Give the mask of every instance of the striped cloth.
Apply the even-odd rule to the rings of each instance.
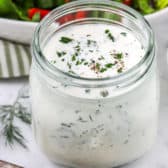
[[[31,56],[29,46],[21,44],[17,44],[17,43],[5,40],[0,40],[0,78],[12,78],[16,77],[27,76],[29,73],[29,71],[31,63]]]

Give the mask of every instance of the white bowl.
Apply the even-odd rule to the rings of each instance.
[[[168,45],[168,32],[167,34],[168,26],[168,8],[166,8],[158,12],[148,15],[147,15],[144,17],[148,20],[152,27],[154,31],[156,39],[157,45],[158,64],[159,64],[161,75],[167,74],[166,75],[167,78],[168,76],[168,67],[167,63]],[[0,18],[0,37],[6,39],[7,39],[18,42],[28,44],[30,44],[32,39],[33,33],[37,24],[37,23],[21,21],[8,19]]]
[[[159,68],[160,76],[164,77],[168,79],[168,7],[160,11],[153,14],[147,15],[145,16],[147,20],[148,20],[152,27],[154,31],[156,40],[157,48],[157,62],[159,66]]]
[[[15,20],[10,19],[0,18],[0,37],[6,39],[22,43],[26,44],[30,44],[32,39],[33,33],[38,23],[30,22]]]

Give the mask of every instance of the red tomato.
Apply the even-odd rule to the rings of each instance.
[[[132,2],[132,0],[123,0],[123,3],[126,5],[131,6]]]
[[[36,13],[40,13],[40,19],[41,19],[47,15],[50,11],[51,10],[45,10],[37,8],[32,8],[28,9],[28,16],[31,20]]]
[[[62,24],[72,20],[76,17],[73,16],[75,15],[69,14],[65,16],[64,16],[57,21],[61,24]]]
[[[80,11],[76,13],[75,18],[77,19],[81,19],[86,17],[86,12],[82,11]]]
[[[64,0],[65,4],[66,3],[70,2],[70,0]]]

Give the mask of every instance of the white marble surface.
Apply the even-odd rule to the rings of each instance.
[[[156,143],[153,147],[152,150],[143,157],[140,159],[132,163],[122,167],[123,168],[168,168],[168,79],[164,79],[163,77],[160,77],[161,100],[160,103],[159,124],[158,137]],[[0,160],[4,160],[18,164],[25,167],[26,168],[59,168],[61,167],[55,165],[48,160],[40,151],[36,145],[34,141],[33,136],[31,130],[28,126],[24,126],[22,123],[21,127],[25,136],[27,140],[27,144],[29,148],[29,150],[22,149],[21,147],[17,146],[16,146],[12,149],[8,147],[5,146],[3,141],[2,141],[0,137]],[[21,87],[27,83],[28,83],[28,79],[24,78],[20,79],[10,80],[0,80],[0,104],[8,104],[12,103],[15,99],[18,91]],[[150,128],[150,124],[146,126],[148,127],[149,126]]]

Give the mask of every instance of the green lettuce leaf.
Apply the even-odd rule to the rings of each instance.
[[[26,12],[24,8],[22,8],[22,6],[17,5],[11,0],[0,0],[0,16],[8,18],[12,18],[24,20],[29,20],[27,16]]]
[[[21,10],[28,9],[34,7],[34,0],[12,0],[13,3],[17,5],[16,6],[20,7],[21,8],[23,9]]]
[[[133,3],[133,7],[138,10],[143,14],[149,14],[155,12],[156,10],[150,5],[149,0],[134,0]]]
[[[162,9],[166,7],[167,5],[168,7],[168,0],[157,0],[156,5],[157,9]]]
[[[36,6],[39,8],[46,9],[51,9],[64,4],[66,2],[63,0],[37,0],[35,1],[34,1]]]

